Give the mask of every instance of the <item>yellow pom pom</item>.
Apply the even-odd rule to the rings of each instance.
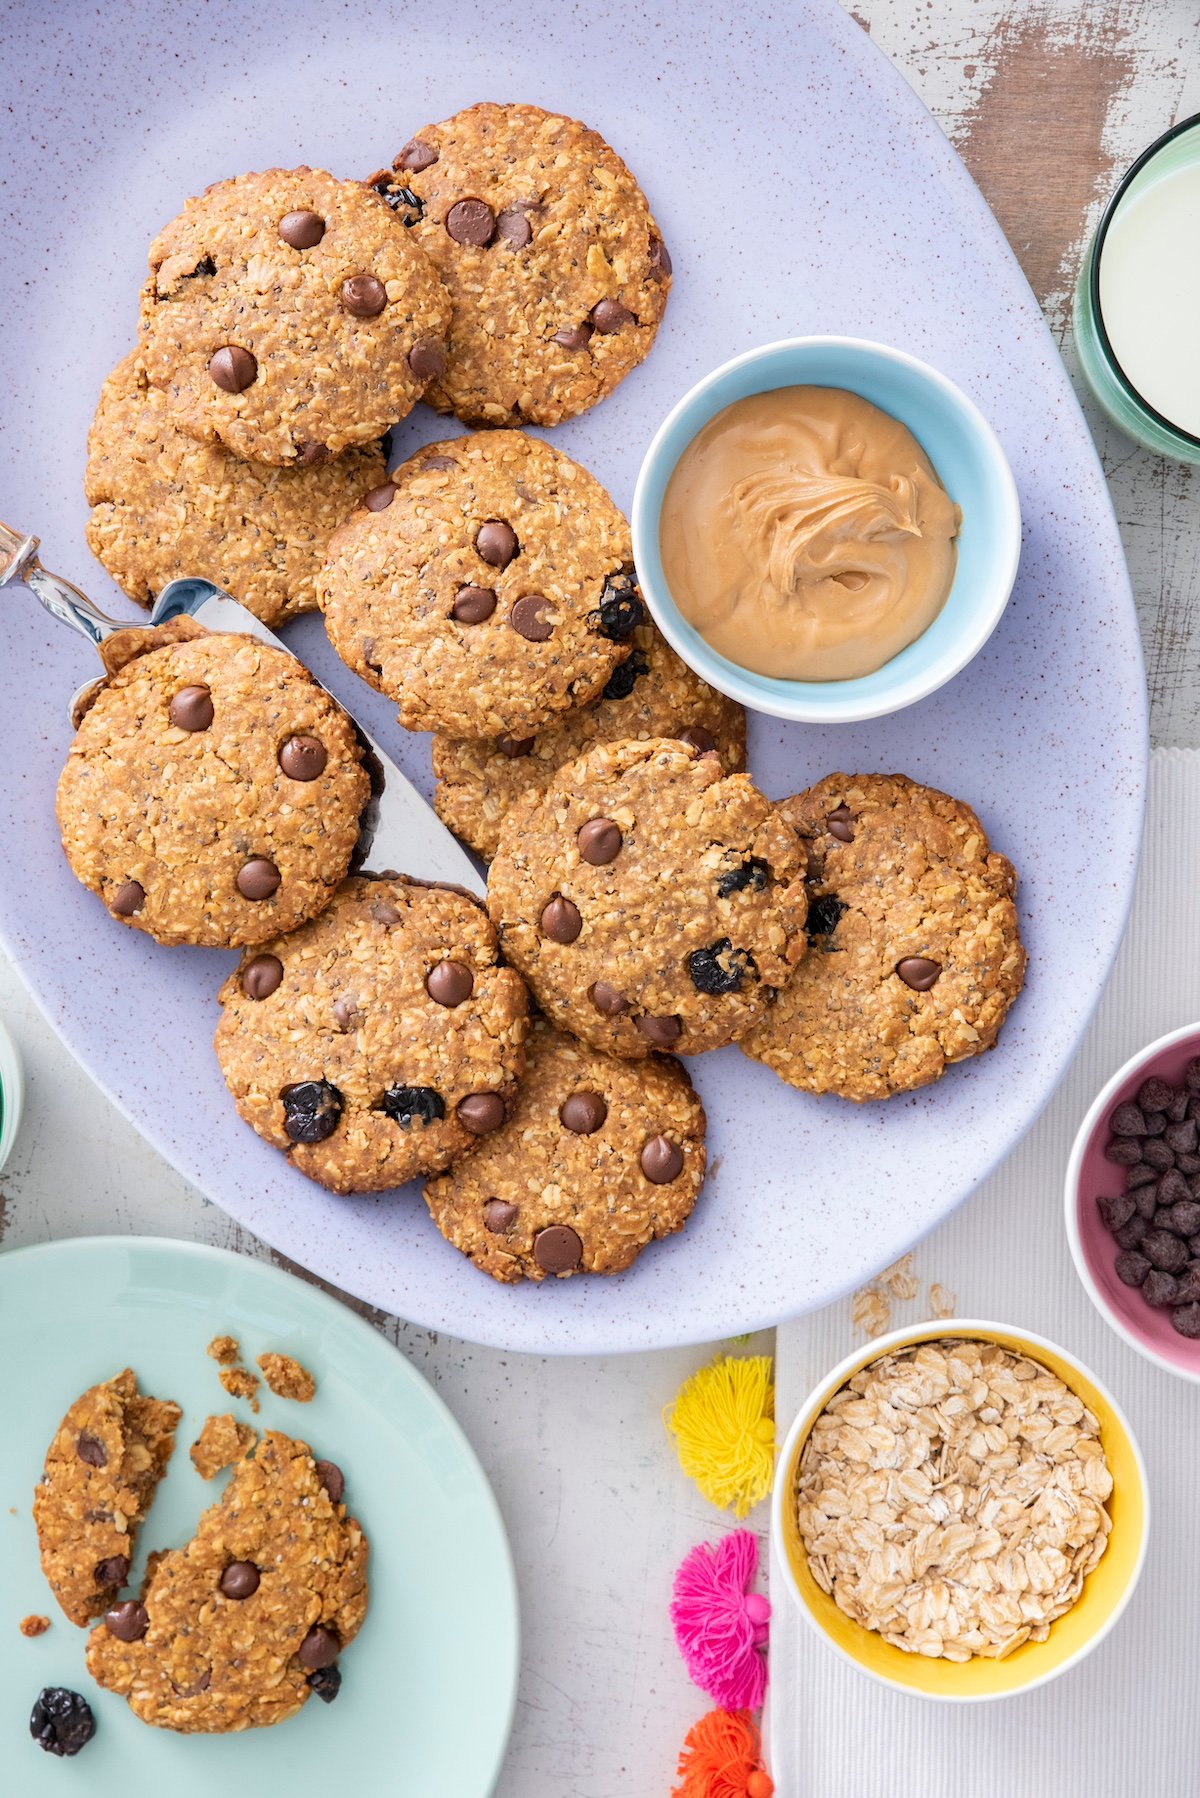
[[[664,1423],[674,1438],[681,1467],[715,1506],[732,1509],[739,1520],[771,1490],[775,1442],[772,1361],[764,1357],[722,1358],[699,1370],[686,1382],[664,1414]]]

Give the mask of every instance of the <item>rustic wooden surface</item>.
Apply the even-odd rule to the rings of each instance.
[[[705,1703],[688,1684],[669,1636],[666,1609],[670,1574],[688,1546],[724,1525],[679,1474],[662,1433],[660,1408],[709,1350],[687,1350],[635,1357],[552,1361],[490,1352],[371,1313],[380,1327],[430,1380],[466,1427],[495,1486],[513,1541],[522,1592],[525,1638],[519,1711],[499,1798],[666,1798],[678,1743]],[[1117,172],[1161,129],[1200,106],[1200,0],[856,0],[855,15],[912,82],[961,151],[1010,237],[1072,369],[1068,300],[1083,247]],[[197,1238],[249,1254],[270,1254],[164,1165],[91,1085],[34,1011],[11,969],[0,963],[0,1012],[20,1043],[30,1077],[28,1118],[12,1160],[0,1178],[0,1234],[7,1246],[67,1235],[129,1231]],[[1193,471],[1151,457],[1111,431],[1085,399],[1126,543],[1146,646],[1154,741],[1200,744],[1200,486]],[[882,1744],[855,1744],[854,1752],[885,1752]]]

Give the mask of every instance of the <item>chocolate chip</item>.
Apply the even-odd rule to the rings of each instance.
[[[509,209],[501,212],[495,220],[495,235],[514,250],[526,247],[532,239],[532,228],[528,219],[523,211],[516,209]]]
[[[1109,1119],[1109,1126],[1113,1134],[1120,1136],[1141,1136],[1145,1134],[1145,1118],[1139,1106],[1131,1102],[1125,1102],[1115,1108]]]
[[[311,467],[323,465],[331,460],[331,452],[327,445],[313,441],[301,441],[297,446],[296,462],[301,466]]]
[[[82,1430],[77,1437],[76,1450],[78,1458],[88,1466],[98,1469],[106,1467],[108,1458],[104,1445],[93,1434]]]
[[[140,912],[145,902],[146,894],[140,882],[128,881],[119,886],[110,902],[110,908],[116,915],[124,917],[132,916]]]
[[[942,971],[942,965],[935,960],[921,957],[907,957],[896,964],[895,972],[902,982],[915,991],[922,992],[930,990],[936,983]]]
[[[451,615],[460,622],[472,624],[483,622],[494,612],[496,605],[496,595],[493,590],[471,585],[459,589],[452,604]]]
[[[1174,1203],[1170,1208],[1170,1227],[1181,1237],[1189,1238],[1200,1232],[1200,1203],[1190,1196]]]
[[[1181,1088],[1176,1091],[1171,1099],[1164,1108],[1168,1119],[1173,1123],[1183,1122],[1189,1115],[1189,1096],[1185,1089]]]
[[[291,1142],[311,1144],[325,1140],[334,1132],[341,1118],[344,1101],[339,1089],[327,1080],[297,1082],[283,1088],[280,1095],[285,1110],[284,1129]]]
[[[1141,1245],[1141,1249],[1154,1268],[1172,1274],[1179,1273],[1189,1258],[1187,1245],[1166,1230],[1149,1230]]]
[[[732,947],[730,938],[723,937],[708,947],[691,952],[686,958],[689,975],[697,991],[713,996],[721,996],[740,990],[746,975],[754,970],[753,960],[747,952]]]
[[[1175,1096],[1175,1089],[1164,1080],[1156,1076],[1152,1076],[1143,1082],[1137,1094],[1137,1102],[1145,1111],[1165,1111]]]
[[[1112,1234],[1119,1248],[1124,1249],[1139,1248],[1150,1227],[1145,1217],[1135,1212],[1125,1224],[1115,1229]]]
[[[317,1669],[308,1674],[307,1683],[317,1697],[326,1704],[332,1703],[337,1697],[340,1691],[342,1682],[342,1674],[339,1666],[333,1665]]]
[[[447,357],[444,344],[436,338],[426,337],[417,340],[408,356],[409,369],[417,379],[424,382],[440,379],[445,370]]]
[[[206,685],[196,684],[184,687],[175,693],[169,703],[168,714],[170,723],[176,727],[191,732],[201,732],[207,730],[213,722],[214,708],[210,690]]]
[[[1136,1138],[1112,1138],[1108,1143],[1104,1152],[1107,1159],[1117,1164],[1129,1167],[1137,1164],[1141,1158],[1141,1149]]]
[[[620,829],[612,820],[601,817],[589,820],[577,831],[577,846],[582,860],[592,866],[603,866],[612,863],[621,851],[623,839]]]
[[[810,946],[833,934],[841,917],[850,908],[834,894],[824,894],[810,902],[806,924],[806,934]]]
[[[552,337],[553,342],[568,350],[577,351],[586,348],[592,338],[594,327],[590,322],[582,321],[577,324],[559,329]]]
[[[386,481],[381,485],[369,490],[363,497],[363,503],[367,509],[373,512],[379,512],[391,505],[395,497],[396,488],[394,482]]]
[[[659,277],[670,277],[673,271],[671,258],[664,242],[659,237],[652,237],[649,244],[648,260],[651,273]]]
[[[57,1757],[75,1756],[95,1734],[95,1720],[87,1701],[78,1693],[62,1687],[47,1687],[41,1691],[32,1709],[29,1726],[31,1735],[42,1749]]]
[[[409,141],[395,158],[393,167],[415,173],[420,172],[437,162],[439,154],[438,150],[422,140],[416,139]]]
[[[423,460],[422,467],[424,471],[434,470],[441,471],[454,469],[458,466],[454,457],[443,454],[428,455]]]
[[[521,739],[515,739],[507,735],[503,735],[496,740],[496,750],[509,759],[518,759],[529,755],[533,750],[536,739],[532,737]]]
[[[592,628],[610,641],[624,642],[646,621],[646,610],[636,578],[631,570],[624,569],[608,576],[605,581],[599,606],[587,614],[587,621]]]
[[[309,1671],[321,1670],[332,1666],[340,1654],[341,1642],[337,1632],[330,1626],[318,1624],[311,1627],[299,1648],[297,1657],[302,1667]]]
[[[1158,1181],[1156,1189],[1157,1204],[1170,1206],[1178,1201],[1185,1201],[1191,1198],[1191,1191],[1186,1179],[1177,1169],[1172,1168],[1163,1173]]]
[[[245,1561],[236,1561],[229,1564],[223,1572],[219,1583],[221,1592],[227,1597],[240,1601],[247,1599],[258,1590],[260,1583],[260,1575],[258,1567],[253,1563]]]
[[[370,907],[370,914],[373,920],[386,927],[393,926],[401,921],[401,912],[392,902],[384,900],[379,900],[372,903]]]
[[[1108,1196],[1099,1196],[1096,1202],[1102,1220],[1106,1228],[1111,1232],[1123,1226],[1135,1213],[1135,1205],[1132,1196],[1127,1194]]]
[[[826,826],[829,833],[839,840],[848,844],[854,841],[853,816],[846,804],[841,802],[826,818]]]
[[[626,699],[631,695],[638,680],[650,671],[648,656],[640,649],[635,648],[625,661],[614,670],[602,691],[601,698],[610,701],[618,701]]]
[[[281,879],[279,871],[274,863],[263,857],[255,857],[246,862],[236,875],[236,884],[240,893],[250,901],[258,902],[270,898],[278,889]]]
[[[595,329],[602,334],[611,334],[620,330],[633,319],[633,314],[616,299],[606,298],[593,307],[590,316]]]
[[[717,878],[716,885],[717,895],[723,898],[729,897],[735,892],[744,890],[759,891],[767,886],[771,873],[769,865],[763,858],[751,857],[739,864],[722,872]]]
[[[501,569],[506,568],[518,553],[518,540],[512,528],[505,520],[487,520],[480,526],[475,539],[475,548],[482,559],[490,565]]]
[[[1141,1287],[1142,1296],[1148,1304],[1154,1308],[1164,1308],[1175,1303],[1178,1295],[1178,1280],[1169,1272],[1152,1268],[1143,1281]]]
[[[582,1258],[583,1246],[580,1238],[574,1230],[564,1225],[553,1225],[540,1230],[535,1237],[533,1247],[534,1258],[545,1272],[553,1275],[566,1274],[577,1268]]]
[[[431,998],[440,1005],[449,1008],[457,1007],[470,997],[473,991],[474,979],[472,970],[461,962],[446,958],[431,969],[425,981],[426,990]]]
[[[277,990],[283,978],[283,964],[277,956],[269,953],[258,953],[246,964],[241,973],[242,990],[249,999],[256,1001],[263,1000]]]
[[[325,220],[314,212],[303,209],[287,213],[279,222],[278,231],[280,238],[293,249],[302,250],[314,247],[322,241],[326,228]]]
[[[484,1227],[492,1234],[501,1234],[508,1231],[518,1216],[518,1207],[513,1203],[493,1197],[486,1202],[483,1208]]]
[[[504,1102],[498,1094],[490,1092],[481,1092],[466,1095],[456,1106],[456,1116],[465,1128],[475,1135],[485,1135],[499,1128],[505,1122],[506,1110]]]
[[[1155,1186],[1141,1186],[1134,1192],[1135,1204],[1139,1215],[1145,1218],[1152,1218],[1158,1208]]]
[[[1159,1177],[1155,1169],[1142,1162],[1126,1169],[1126,1189],[1131,1190],[1136,1187],[1155,1182]]]
[[[521,597],[513,606],[509,618],[510,625],[525,639],[532,642],[545,642],[553,635],[554,625],[545,615],[552,607],[552,602],[538,593]]]
[[[1176,1155],[1191,1154],[1196,1151],[1198,1136],[1197,1122],[1189,1119],[1184,1121],[1168,1124],[1163,1134],[1163,1139],[1166,1144]]]
[[[678,740],[703,755],[715,751],[717,747],[716,739],[712,733],[702,726],[691,725],[678,732]]]
[[[630,1010],[630,1002],[626,996],[607,982],[597,981],[588,990],[588,996],[594,1008],[604,1016],[613,1017]]]
[[[319,777],[325,770],[328,760],[327,752],[323,744],[312,735],[298,734],[288,738],[279,751],[279,764],[284,774],[289,778],[299,782],[309,782]]]
[[[1176,1166],[1181,1173],[1190,1177],[1200,1171],[1200,1153],[1180,1153],[1176,1155]]]
[[[1174,1330],[1183,1337],[1190,1340],[1200,1338],[1200,1303],[1192,1303],[1178,1306],[1172,1310],[1171,1323]]]
[[[677,1041],[682,1032],[682,1024],[678,1015],[642,1015],[635,1019],[636,1029],[652,1044],[659,1047],[666,1047]]]
[[[341,1502],[345,1489],[345,1481],[343,1473],[339,1465],[327,1459],[317,1459],[313,1465],[319,1482],[329,1498],[331,1503],[335,1505]]]
[[[676,1179],[683,1169],[684,1157],[682,1149],[675,1143],[661,1134],[648,1140],[641,1151],[640,1164],[645,1177],[655,1185],[666,1184]]]
[[[122,1587],[128,1577],[130,1566],[130,1559],[124,1555],[119,1554],[103,1558],[94,1568],[94,1580],[99,1587]]]
[[[448,211],[445,221],[446,229],[452,240],[464,246],[483,247],[491,242],[495,229],[495,216],[487,204],[475,197],[457,201]]]
[[[1200,1056],[1189,1061],[1184,1071],[1183,1079],[1184,1085],[1189,1092],[1195,1094],[1200,1094]]]
[[[564,945],[574,942],[582,930],[582,919],[577,907],[569,900],[557,894],[543,909],[540,918],[541,933],[552,941]]]
[[[1125,1284],[1132,1287],[1139,1287],[1151,1270],[1150,1261],[1136,1249],[1123,1252],[1116,1257],[1115,1270],[1119,1279]]]
[[[441,1095],[430,1087],[397,1085],[388,1089],[381,1098],[380,1107],[384,1113],[403,1128],[408,1130],[416,1122],[424,1127],[445,1118],[445,1104]]]
[[[1165,1113],[1161,1112],[1151,1113],[1144,1113],[1145,1123],[1144,1134],[1149,1137],[1164,1136],[1167,1128],[1167,1119]]]
[[[602,1126],[607,1116],[608,1107],[604,1099],[597,1093],[590,1091],[582,1091],[570,1095],[559,1107],[559,1119],[564,1128],[575,1134],[591,1135]]]
[[[375,317],[383,312],[387,304],[387,294],[383,283],[373,275],[360,273],[346,279],[342,284],[340,297],[343,310],[352,317],[362,319]]]
[[[149,1617],[146,1608],[139,1602],[130,1600],[121,1603],[107,1610],[104,1616],[104,1623],[109,1633],[122,1642],[129,1643],[142,1639],[149,1629]]]
[[[1142,1152],[1143,1160],[1160,1172],[1172,1168],[1174,1164],[1174,1153],[1160,1138],[1151,1140],[1143,1140]]]
[[[210,359],[208,367],[212,380],[221,390],[231,394],[241,393],[254,383],[258,370],[256,359],[249,351],[240,346],[230,345],[218,349]]]

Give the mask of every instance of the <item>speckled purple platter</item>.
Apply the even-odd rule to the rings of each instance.
[[[117,610],[130,610],[86,551],[81,486],[87,425],[103,375],[132,343],[147,241],[190,192],[236,171],[305,162],[358,176],[388,160],[416,127],[484,97],[527,99],[581,116],[608,136],[643,181],[672,253],[677,277],[665,324],[649,361],[597,410],[553,434],[628,506],[643,447],[674,400],[711,366],[755,344],[798,333],[837,332],[881,339],[932,360],[979,404],[997,430],[1016,474],[1027,537],[1013,602],[982,656],[944,691],[900,716],[836,730],[752,720],[751,766],[768,792],[782,796],[833,770],[901,770],[969,799],[1019,871],[1031,974],[997,1051],[916,1096],[865,1109],[799,1095],[731,1049],[691,1064],[711,1119],[712,1174],[686,1233],[647,1252],[627,1276],[501,1288],[479,1274],[435,1233],[415,1187],[374,1200],[334,1199],[293,1172],[235,1118],[210,1049],[226,955],[162,949],[116,924],[68,875],[55,835],[52,792],[69,741],[65,700],[91,670],[86,649],[18,590],[0,595],[0,911],[7,946],[63,1038],[138,1127],[213,1200],[278,1248],[339,1286],[417,1322],[509,1348],[548,1352],[631,1350],[737,1333],[827,1302],[900,1253],[947,1214],[1013,1145],[1052,1092],[1094,1007],[1122,930],[1138,849],[1147,748],[1140,645],[1121,547],[1097,459],[1055,348],[1008,248],[956,156],[900,77],[833,1],[730,13],[723,5],[586,4],[331,7],[311,0],[208,7],[61,4],[25,19],[6,51],[5,430],[0,518],[42,537],[47,562]],[[338,666],[317,619],[290,628],[289,640],[429,791],[428,740],[403,735],[385,704]],[[398,456],[446,429],[421,408],[396,432]]]

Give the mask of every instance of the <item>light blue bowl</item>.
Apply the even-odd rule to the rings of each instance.
[[[901,710],[945,685],[976,655],[994,631],[1012,591],[1020,553],[1021,523],[1015,483],[998,439],[979,411],[951,381],[912,355],[866,340],[837,337],[808,337],[781,341],[752,350],[720,366],[685,394],[660,426],[645,456],[636,487],[632,516],[633,550],[642,591],[659,629],[683,660],[713,686],[752,709],[795,721],[832,723],[860,721]],[[919,441],[962,516],[954,580],[942,612],[918,639],[873,674],[845,681],[811,682],[774,678],[745,669],[714,651],[678,610],[663,573],[659,539],[661,506],[668,481],[685,447],[716,414],[735,401],[755,393],[804,384],[852,390],[905,424]]]

